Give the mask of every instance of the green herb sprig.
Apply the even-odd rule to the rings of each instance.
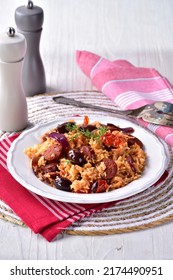
[[[108,130],[106,126],[101,126],[96,129],[96,131],[92,131],[92,132],[87,129],[83,129],[85,128],[79,126],[75,124],[68,123],[66,126],[66,130],[70,132],[74,131],[75,132],[77,133],[72,138],[72,140],[76,138],[81,135],[83,135],[88,138],[94,140],[100,141],[102,136],[108,131],[106,130]]]

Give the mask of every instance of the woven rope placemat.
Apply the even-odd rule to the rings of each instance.
[[[169,146],[170,160],[168,168],[169,175],[165,181],[154,187],[149,188],[143,192],[117,203],[113,206],[103,211],[96,213],[89,217],[86,217],[75,223],[64,232],[70,234],[86,235],[107,234],[111,234],[127,232],[150,228],[172,220],[173,218],[173,159],[173,154],[172,150]],[[103,112],[93,111],[88,109],[56,104],[52,99],[52,95],[56,95],[56,93],[49,93],[51,94],[38,95],[34,97],[27,98],[29,113],[29,119],[30,125],[41,124],[55,119],[61,117],[70,117],[75,114],[79,114],[82,116],[91,114],[98,117],[98,121],[100,116],[109,115]],[[78,92],[58,93],[58,95],[63,94],[68,97],[72,97],[78,100],[84,101],[93,104],[110,108],[116,108],[109,99],[101,93],[94,91],[88,91],[82,92],[76,91]],[[0,199],[0,218],[19,225],[24,225],[20,218],[2,201]],[[9,135],[9,133],[4,133],[0,131],[0,140]]]

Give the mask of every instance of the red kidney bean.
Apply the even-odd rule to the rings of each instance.
[[[74,149],[72,149],[68,151],[67,155],[68,159],[74,164],[78,164],[77,165],[81,166],[86,163],[86,161],[83,154],[82,154],[78,148]]]
[[[65,122],[57,126],[57,128],[58,132],[63,134],[64,133],[68,132],[68,126],[72,126],[71,127],[76,123],[74,122]]]
[[[70,187],[72,182],[66,178],[61,177],[57,176],[54,181],[55,185],[56,188],[63,191],[71,192],[71,188]]]

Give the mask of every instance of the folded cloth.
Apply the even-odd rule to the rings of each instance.
[[[96,204],[84,204],[68,203],[56,201],[46,198],[40,196],[27,190],[14,179],[8,171],[6,163],[7,157],[7,153],[12,143],[18,135],[14,135],[4,139],[0,143],[0,199],[4,201],[23,221],[23,222],[35,232],[40,234],[49,241],[51,241],[61,232],[70,225],[84,217],[92,215],[95,212],[99,211],[115,204],[115,202],[104,203]]]
[[[167,101],[173,103],[173,89],[171,85],[168,80],[161,75],[154,69],[148,68],[136,67],[129,62],[125,60],[120,60],[110,61],[93,53],[86,51],[76,51],[76,59],[77,63],[82,71],[91,79],[93,85],[97,87],[98,90],[102,92],[116,104],[122,110],[138,108],[147,104],[151,104],[157,101]],[[169,144],[173,146],[173,129],[169,127],[165,127],[157,125],[150,124],[141,120],[138,121],[146,127],[151,130],[157,135],[163,139]]]

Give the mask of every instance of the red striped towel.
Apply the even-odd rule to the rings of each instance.
[[[76,51],[76,57],[77,63],[81,69],[91,80],[94,86],[96,86],[98,90],[102,92],[116,104],[122,110],[139,108],[140,107],[147,104],[151,104],[156,101],[168,101],[173,103],[173,89],[171,85],[166,78],[162,77],[155,69],[147,68],[136,67],[127,61],[123,60],[110,61],[93,53],[86,51]],[[168,127],[164,127],[157,125],[150,124],[141,120],[140,121],[141,123],[157,135],[163,139],[169,144],[173,146],[173,129]]]
[[[51,241],[61,232],[76,221],[84,217],[89,216],[96,212],[108,207],[114,204],[114,202],[98,204],[80,204],[60,202],[45,198],[31,192],[26,189],[21,185],[12,177],[8,171],[6,163],[7,157],[7,153],[9,149],[11,144],[18,135],[15,135],[8,138],[3,139],[0,143],[0,199],[4,201],[23,221],[23,222],[35,232],[40,234],[49,241]]]

